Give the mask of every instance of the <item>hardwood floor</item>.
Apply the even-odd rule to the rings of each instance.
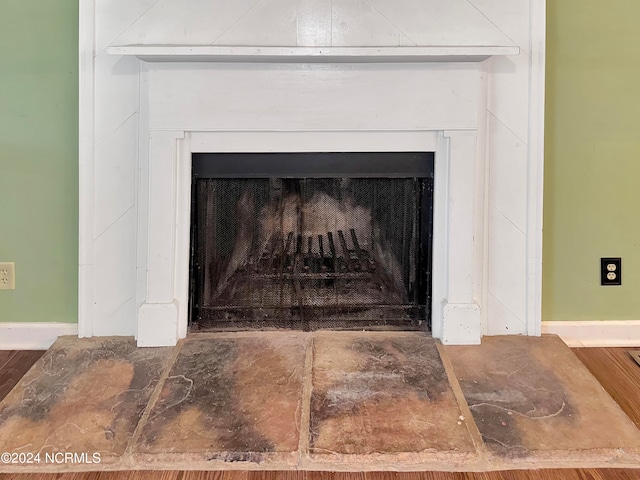
[[[627,348],[576,348],[572,350],[596,378],[609,394],[621,407],[630,419],[640,428],[640,366],[631,357],[628,353],[629,350],[640,350],[640,348],[633,349]]]
[[[425,472],[404,473],[384,472],[360,473],[308,472],[301,471],[291,472],[266,472],[226,471],[222,472],[158,471],[97,472],[87,473],[45,474],[0,474],[0,480],[156,480],[345,480],[636,480],[640,479],[640,471],[625,469],[548,469],[540,470],[490,472],[471,473]]]
[[[44,353],[44,351],[0,351],[0,401],[4,398],[31,367]]]
[[[251,472],[242,471],[206,472],[174,471],[138,471],[19,475],[0,473],[0,480],[55,480],[264,480],[557,480],[640,480],[640,470],[628,469],[557,469],[516,471],[447,473],[443,472],[426,472],[404,473],[386,472],[364,473],[308,472],[273,472],[269,471]],[[573,351],[640,429],[640,367],[629,357],[627,348],[580,348]],[[44,352],[34,351],[0,351],[0,400],[3,398]]]

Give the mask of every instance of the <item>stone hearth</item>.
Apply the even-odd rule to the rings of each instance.
[[[434,339],[420,332],[247,332],[193,335],[171,348],[141,349],[129,338],[60,339],[34,366],[0,405],[0,452],[41,453],[42,462],[21,465],[3,464],[0,471],[152,469],[377,470],[444,470],[477,471],[514,468],[640,466],[640,432],[558,336],[489,338],[480,346],[442,346]],[[43,461],[58,452],[98,453],[101,463],[58,464]]]

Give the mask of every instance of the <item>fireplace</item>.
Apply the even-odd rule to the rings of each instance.
[[[363,239],[355,226],[341,228],[344,248],[338,230],[331,232],[336,256],[347,262],[360,259],[350,228],[367,256],[389,274],[398,298],[390,308],[422,309],[432,335],[447,344],[479,343],[483,335],[540,333],[545,0],[518,2],[453,0],[439,1],[382,0],[374,2],[295,2],[286,7],[276,2],[259,2],[255,10],[244,2],[182,2],[174,0],[95,3],[91,0],[80,4],[80,176],[79,335],[135,335],[140,346],[173,345],[189,331],[193,165],[196,154],[310,154],[340,152],[379,154],[433,152],[433,232],[429,270],[398,258],[400,276]],[[373,211],[371,204],[347,189],[370,179],[333,172],[331,177],[308,175],[292,176],[277,174],[251,178],[255,211],[291,205],[304,209],[329,197]],[[294,288],[304,271],[304,258],[329,257],[329,232],[322,232],[324,255],[320,255],[316,231],[309,256],[308,241],[296,226],[286,255],[283,251],[290,232],[280,232],[281,255],[297,266],[278,275]],[[214,297],[219,282],[209,287],[213,306],[223,297]],[[412,271],[430,290],[410,281]],[[298,294],[298,311],[307,312]],[[373,213],[371,224],[385,223]],[[242,194],[229,207],[234,213]],[[217,268],[232,260],[231,251]]]
[[[433,195],[433,154],[408,152],[299,152],[263,154],[194,154],[193,159],[191,302],[190,322],[193,331],[281,328],[314,329],[429,329]]]

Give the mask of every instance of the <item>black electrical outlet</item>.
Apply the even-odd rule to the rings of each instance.
[[[601,285],[605,286],[622,285],[621,266],[621,258],[601,258]]]

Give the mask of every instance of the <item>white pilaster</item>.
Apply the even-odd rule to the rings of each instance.
[[[447,244],[445,258],[447,275],[445,281],[446,289],[442,311],[442,327],[441,341],[445,344],[480,344],[482,333],[481,310],[474,297],[477,278],[482,272],[476,272],[475,255],[479,254],[475,244],[475,233],[476,221],[483,221],[476,218],[475,200],[476,196],[476,149],[477,135],[476,131],[451,131],[443,133],[448,142],[448,159],[446,211],[446,232]]]
[[[147,258],[147,270],[137,272],[145,278],[138,283],[146,285],[145,302],[138,308],[138,322],[137,337],[139,346],[175,345],[178,338],[179,314],[179,304],[175,298],[177,218],[178,194],[178,140],[184,137],[184,132],[168,131],[155,131],[150,133],[150,142],[147,181],[148,200],[146,212],[141,212],[140,223],[147,226],[140,231],[148,237],[146,243],[142,241],[138,256]]]

